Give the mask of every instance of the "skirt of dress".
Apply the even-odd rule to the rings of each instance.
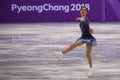
[[[97,44],[97,43],[96,39],[93,38],[89,39],[79,38],[75,41],[78,42],[82,42],[90,44],[92,46],[96,46]]]

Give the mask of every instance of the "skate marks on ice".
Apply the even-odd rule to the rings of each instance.
[[[60,79],[67,80],[119,80],[120,76],[119,77],[120,73],[120,60],[111,60],[95,59],[94,62],[94,76],[90,78],[87,78],[87,74],[88,68],[87,61],[85,59],[73,58],[65,58],[61,61],[59,61],[55,59],[47,59],[43,58],[39,59],[30,59],[24,58],[26,59],[14,59],[16,60],[11,59],[2,61],[0,61],[0,79],[3,80],[36,80],[62,80]]]
[[[37,24],[38,23],[34,24],[0,24],[0,59],[15,58],[36,58],[51,57],[49,53],[50,53],[53,51],[59,51],[64,49],[64,48],[68,46],[75,41],[76,41],[76,39],[80,37],[81,33],[79,27],[79,23],[43,23]],[[98,23],[91,23],[91,29],[92,27],[95,31],[95,33],[94,35],[96,38],[98,42],[98,46],[94,47],[94,49],[92,53],[93,57],[104,58],[119,58],[120,56],[120,38],[119,23],[108,23],[104,24]],[[85,57],[85,44],[84,47],[79,47],[77,48],[69,54],[65,55],[68,57]]]
[[[113,80],[119,80],[120,78],[120,59],[119,61],[120,53],[120,38],[119,23],[115,24],[110,23],[110,24],[91,23],[91,28],[95,29],[95,34],[93,35],[97,38],[98,44],[98,46],[94,48],[93,52],[92,52],[94,68],[94,77],[90,78],[86,77],[88,66],[85,54],[85,46],[76,48],[75,50],[68,54],[64,56],[63,60],[61,61],[57,61],[51,54],[52,51],[59,51],[63,49],[67,46],[68,46],[79,37],[80,37],[80,32],[79,28],[78,23],[54,23],[45,24],[47,23],[43,23],[39,24],[0,24],[0,80],[62,80]]]

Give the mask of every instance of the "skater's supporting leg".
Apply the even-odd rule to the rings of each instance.
[[[65,53],[69,52],[78,46],[80,46],[84,44],[83,42],[76,42],[71,45],[66,49],[62,51],[63,54],[67,54]]]
[[[92,68],[92,57],[91,56],[92,46],[88,44],[86,44],[86,54],[90,68]]]

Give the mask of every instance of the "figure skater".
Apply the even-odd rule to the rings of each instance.
[[[70,45],[71,46],[66,49],[60,52],[55,52],[51,53],[58,59],[61,60],[64,54],[68,53],[69,52],[78,46],[80,46],[84,44],[86,44],[86,57],[87,57],[90,69],[88,73],[88,77],[92,77],[93,76],[92,67],[92,59],[91,55],[92,47],[97,45],[97,41],[96,40],[91,34],[95,33],[94,32],[94,30],[92,29],[90,29],[89,25],[89,21],[86,15],[87,15],[88,11],[88,9],[84,6],[80,8],[82,9],[80,11],[81,17],[76,18],[76,20],[80,20],[80,26],[79,24],[82,33],[80,38],[77,39],[74,43]]]

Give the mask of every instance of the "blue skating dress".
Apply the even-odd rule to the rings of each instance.
[[[80,25],[79,25],[82,33],[80,38],[77,39],[77,42],[82,42],[90,44],[92,46],[96,46],[97,44],[97,42],[95,38],[91,35],[90,31],[89,22],[88,18],[80,18]]]

